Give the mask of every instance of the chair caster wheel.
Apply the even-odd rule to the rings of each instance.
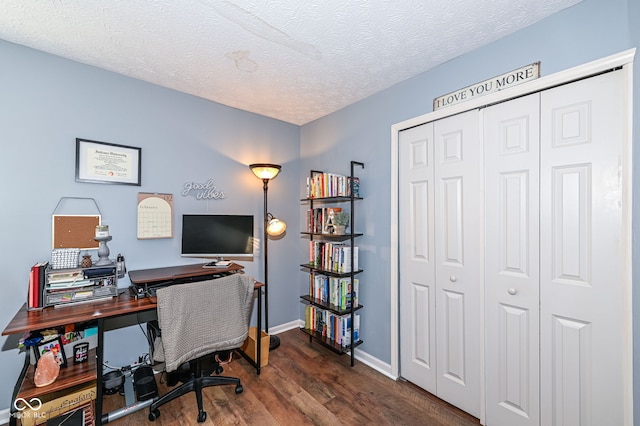
[[[149,415],[148,417],[150,421],[154,421],[158,418],[160,417],[160,412],[157,408],[156,410],[150,411]]]
[[[235,389],[235,393],[238,394],[242,393],[243,391],[243,386],[240,384],[238,384]]]
[[[199,413],[197,419],[198,422],[201,423],[205,422],[207,417],[207,413],[204,411],[203,411]]]

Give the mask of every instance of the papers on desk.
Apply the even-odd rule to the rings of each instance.
[[[52,272],[48,274],[48,279],[47,281],[49,284],[54,283],[60,283],[65,282],[63,283],[71,282],[84,279],[84,274],[82,269],[75,270],[69,270],[57,272]]]
[[[48,286],[51,290],[62,289],[78,288],[92,285],[95,283],[91,280],[83,279],[82,280],[63,282],[59,282],[49,283]]]

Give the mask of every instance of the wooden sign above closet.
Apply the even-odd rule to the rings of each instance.
[[[453,105],[481,96],[511,87],[540,77],[540,61],[509,72],[472,85],[438,97],[433,100],[433,111]]]

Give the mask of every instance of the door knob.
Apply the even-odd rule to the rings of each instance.
[[[509,290],[508,288],[508,293],[511,295],[515,295],[517,294],[517,290],[514,288],[510,288]]]
[[[457,281],[457,277],[455,275],[451,275],[450,277],[450,281],[452,282],[456,282]]]

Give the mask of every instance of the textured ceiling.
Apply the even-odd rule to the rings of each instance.
[[[241,109],[300,125],[328,114],[469,51],[493,41],[582,0],[237,0],[0,0],[0,39],[33,48]]]

